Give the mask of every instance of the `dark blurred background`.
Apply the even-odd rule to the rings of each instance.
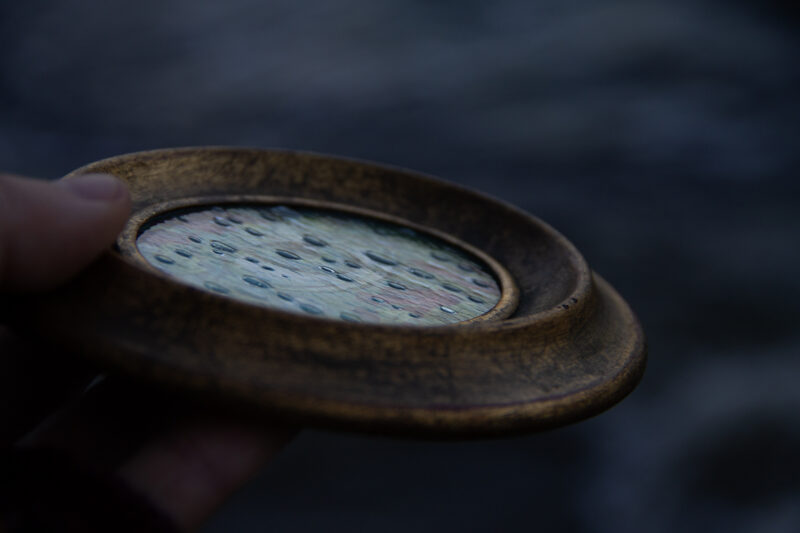
[[[427,443],[306,430],[254,484],[224,507],[203,531],[362,531],[757,532],[800,532],[800,227],[798,169],[800,158],[800,82],[798,4],[782,0],[607,0],[598,2],[323,0],[4,1],[0,2],[0,168],[22,174],[54,178],[89,161],[124,152],[161,147],[216,144],[303,149],[381,161],[438,175],[512,202],[553,224],[580,248],[594,269],[611,281],[637,310],[651,344],[649,370],[637,391],[610,412],[571,427],[522,438],[466,443]]]

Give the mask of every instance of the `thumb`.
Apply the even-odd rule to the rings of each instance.
[[[65,281],[86,266],[114,241],[130,214],[130,198],[126,186],[111,175],[92,174],[51,182],[0,175],[0,291],[16,292],[51,288]]]

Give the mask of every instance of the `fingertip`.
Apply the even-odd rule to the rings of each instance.
[[[0,177],[0,289],[14,292],[49,289],[63,282],[84,268],[112,243],[122,228],[130,213],[130,198],[126,186],[114,176],[93,174],[72,177],[53,182],[6,176]]]
[[[78,229],[84,230],[83,240],[88,240],[91,248],[101,249],[111,244],[121,230],[130,215],[131,207],[131,197],[127,186],[121,179],[109,174],[86,174],[62,178],[53,183],[55,189],[63,190],[63,202],[61,214],[71,217]]]
[[[78,198],[91,201],[115,203],[128,197],[128,193],[127,188],[122,181],[110,174],[85,174],[59,180],[56,185]]]

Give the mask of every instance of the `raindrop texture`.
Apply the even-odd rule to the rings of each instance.
[[[139,251],[150,264],[185,283],[251,304],[312,316],[361,323],[392,323],[422,326],[457,323],[486,313],[499,302],[500,288],[486,266],[477,258],[434,237],[390,223],[335,211],[289,206],[258,206],[232,205],[197,209],[164,216],[147,227],[136,240]]]
[[[366,251],[365,255],[372,260],[380,264],[389,266],[393,266],[397,265],[397,262],[393,260],[374,252],[370,251]]]
[[[305,242],[314,246],[321,247],[327,246],[327,242],[311,235],[306,235],[302,238]]]
[[[243,276],[243,280],[249,284],[253,286],[258,287],[263,289],[267,289],[272,287],[271,283],[261,278],[245,275],[247,276]]]
[[[300,260],[301,258],[300,256],[290,251],[279,249],[275,252],[282,257],[292,260]]]
[[[222,242],[214,240],[211,240],[210,245],[212,249],[220,252],[229,253],[235,253],[237,249],[232,246]]]

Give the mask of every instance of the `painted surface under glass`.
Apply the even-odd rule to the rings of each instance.
[[[274,206],[236,206],[205,208],[168,216],[147,228],[137,239],[137,247],[147,261],[162,271],[189,284],[252,304],[294,312],[356,322],[428,325],[441,325],[460,322],[484,314],[498,303],[501,291],[496,281],[479,259],[436,238],[395,224],[334,211],[278,205]]]

